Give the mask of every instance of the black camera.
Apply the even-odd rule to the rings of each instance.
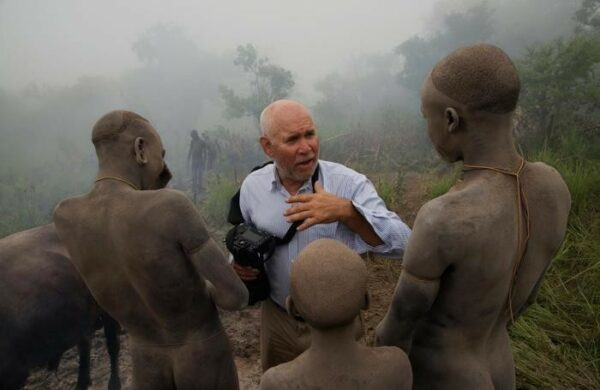
[[[262,267],[264,263],[272,256],[277,245],[277,238],[266,232],[256,228],[248,224],[242,223],[232,228],[228,233],[225,240],[227,248],[232,254],[236,262],[241,265],[256,268]]]
[[[256,280],[247,281],[243,281],[249,292],[249,306],[255,303],[268,298],[270,291],[270,285],[265,270],[264,263],[271,258],[278,243],[279,239],[266,232],[256,228],[248,224],[242,223],[232,228],[227,234],[225,241],[228,249],[233,255],[235,262],[243,266],[249,266],[259,270]]]

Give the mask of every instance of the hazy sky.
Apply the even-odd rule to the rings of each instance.
[[[395,46],[411,35],[421,32],[436,0],[407,1],[389,0],[313,0],[295,1],[273,0],[169,1],[145,0],[0,0],[0,88],[17,89],[32,83],[45,84],[72,84],[82,75],[116,76],[124,70],[135,67],[137,60],[130,47],[144,31],[158,24],[178,25],[203,49],[213,50],[220,53],[231,51],[239,44],[252,43],[275,62],[293,71],[299,85],[310,83],[362,54],[392,51]]]

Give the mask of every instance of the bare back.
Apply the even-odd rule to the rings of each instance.
[[[210,238],[201,220],[191,227],[188,223],[191,203],[180,194],[171,190],[141,191],[126,191],[108,196],[94,189],[87,195],[62,201],[55,213],[55,221],[60,235],[72,255],[73,261],[98,303],[122,324],[132,336],[141,340],[159,344],[183,343],[196,332],[209,336],[220,330],[216,308],[208,295],[204,279],[194,269],[194,265],[185,253],[205,244]],[[181,233],[182,228],[187,228],[198,236],[192,237]]]
[[[517,190],[515,177],[484,170],[470,172],[445,195],[426,204],[420,212],[415,225],[415,231],[405,257],[405,267],[409,275],[426,275],[430,270],[442,272],[437,297],[424,319],[418,326],[414,335],[411,353],[411,361],[416,370],[443,369],[461,374],[468,373],[467,367],[481,366],[491,371],[492,378],[509,378],[514,376],[507,326],[511,320],[511,308],[507,299],[512,285],[512,313],[516,317],[532,302],[545,272],[564,237],[570,205],[570,195],[564,182],[554,169],[542,163],[527,163],[521,177],[524,199],[521,205],[517,204]],[[432,244],[436,251],[434,265],[426,262],[420,263],[419,251]],[[518,237],[519,208],[526,204],[529,212],[529,236],[526,241],[527,218],[521,217],[521,237]],[[518,255],[519,239],[526,243],[524,256]],[[513,267],[518,262],[519,266],[513,279]],[[420,375],[416,375],[414,384],[418,385]],[[479,386],[483,389],[487,385],[482,382]],[[505,387],[493,382],[496,388]],[[450,370],[448,364],[458,366]],[[442,364],[436,367],[436,358]]]

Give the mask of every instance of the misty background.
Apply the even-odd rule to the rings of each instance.
[[[312,109],[322,137],[322,156],[365,170],[394,169],[421,164],[423,158],[436,159],[425,135],[419,112],[418,89],[430,67],[451,50],[464,44],[484,41],[498,44],[515,58],[524,55],[528,47],[572,34],[577,24],[573,16],[582,1],[548,0],[515,1],[427,0],[418,2],[378,1],[223,1],[210,3],[191,1],[62,1],[0,0],[0,189],[1,235],[49,221],[53,206],[64,197],[86,192],[96,171],[96,158],[90,139],[91,127],[100,116],[113,109],[128,109],[147,117],[160,132],[174,176],[171,186],[184,190],[189,187],[189,177],[185,168],[190,129],[206,132],[221,150],[213,172],[240,180],[252,166],[264,159],[258,145],[257,113],[270,101],[284,96],[299,100]]]
[[[413,217],[422,203],[446,192],[460,176],[461,163],[450,166],[441,162],[429,143],[420,111],[419,86],[434,64],[457,47],[478,42],[494,43],[509,53],[518,68],[522,89],[515,115],[515,138],[520,152],[530,161],[542,161],[558,169],[569,188],[573,200],[565,239],[547,272],[536,303],[510,328],[518,389],[597,389],[600,382],[600,71],[600,0],[528,0],[314,1],[160,1],[0,0],[0,237],[51,221],[53,208],[63,198],[87,192],[95,179],[97,159],[90,138],[92,126],[104,114],[115,109],[133,110],[149,119],[160,132],[174,177],[170,184],[192,198],[191,179],[186,163],[192,128],[205,135],[216,154],[204,183],[206,190],[196,203],[214,237],[222,237],[229,200],[250,168],[266,160],[258,146],[258,114],[272,100],[289,97],[310,107],[321,135],[321,157],[346,164],[368,175],[390,210]]]

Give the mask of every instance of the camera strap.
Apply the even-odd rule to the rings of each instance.
[[[227,218],[228,222],[234,225],[238,225],[244,222],[239,202],[240,200],[240,191],[239,189],[230,200],[230,206]],[[289,243],[297,231],[297,227],[304,221],[295,221],[290,227],[282,239],[277,237],[277,245],[280,245]],[[318,180],[319,172],[319,166],[318,163],[311,178],[311,183],[314,191],[315,182]],[[250,171],[253,172],[266,166],[273,163],[273,161],[269,161],[261,165],[255,167]]]

